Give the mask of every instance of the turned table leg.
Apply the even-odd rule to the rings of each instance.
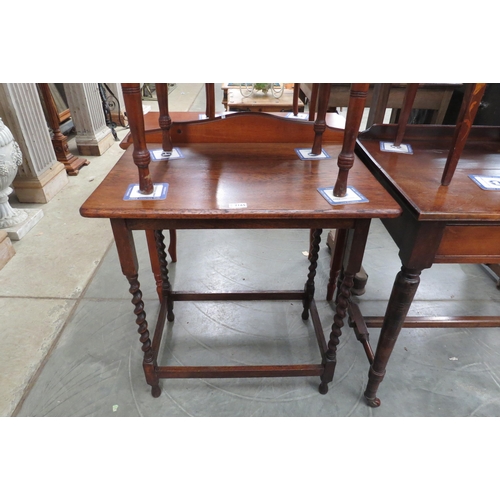
[[[317,263],[321,237],[322,229],[317,229],[313,232],[310,250],[310,261],[308,277],[304,287],[305,296],[303,300],[303,308],[302,319],[307,320],[309,317],[309,313],[310,305],[314,297],[315,289],[314,279],[316,275]]]
[[[335,291],[340,274],[342,264],[344,247],[345,247],[347,234],[347,230],[343,229],[337,229],[335,232],[335,238],[333,244],[330,248],[331,253],[329,281],[327,287],[327,291],[326,300],[329,301],[333,300],[333,296]]]
[[[154,234],[156,245],[159,262],[160,275],[161,277],[162,297],[167,300],[167,318],[171,323],[175,318],[173,311],[173,302],[172,298],[171,287],[168,276],[168,270],[166,249],[164,241],[164,236],[162,230],[155,230]]]
[[[329,340],[323,362],[324,366],[324,371],[321,377],[321,382],[319,388],[320,394],[326,394],[328,391],[328,383],[333,380],[337,360],[336,355],[340,337],[342,333],[342,328],[344,324],[344,319],[347,314],[355,274],[360,270],[367,240],[370,223],[370,219],[357,221],[355,227],[347,231],[346,243],[345,248],[343,253],[344,259],[347,263],[344,267],[343,280],[338,292],[336,303],[336,310]]]
[[[380,407],[380,401],[376,396],[378,388],[384,377],[387,364],[412,302],[420,282],[420,278],[421,270],[407,268],[403,265],[400,272],[397,274],[388,304],[383,323],[374,359],[369,371],[369,379],[366,390],[364,394],[368,404],[373,407]]]
[[[136,316],[136,321],[144,355],[143,360],[143,367],[147,384],[151,386],[151,390],[153,397],[159,397],[161,393],[157,371],[156,355],[153,351],[144,308],[144,304],[142,300],[142,293],[138,279],[138,263],[135,246],[131,230],[128,229],[124,220],[118,219],[111,219],[112,228],[118,252],[121,268],[130,285],[129,291],[132,295],[132,303],[134,306],[134,312]]]
[[[156,289],[160,302],[163,301],[161,272],[154,230],[145,230],[152,271],[155,279]],[[168,251],[174,264],[177,261],[176,248],[176,230],[169,230],[170,240]]]

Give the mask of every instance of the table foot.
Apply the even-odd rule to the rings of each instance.
[[[151,393],[154,398],[158,398],[161,394],[161,389],[159,385],[155,386],[154,385],[151,389]]]
[[[381,403],[380,399],[376,397],[374,398],[370,398],[365,395],[365,399],[369,407],[377,408],[380,407]]]
[[[328,392],[329,386],[328,388],[328,383],[322,382],[321,382],[319,386],[319,393],[323,395],[327,394]]]

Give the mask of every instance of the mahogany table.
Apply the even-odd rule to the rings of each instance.
[[[260,113],[236,113],[221,119],[172,124],[171,132],[174,144],[181,150],[182,158],[150,162],[149,169],[153,184],[168,183],[167,197],[161,200],[125,200],[124,196],[130,184],[137,183],[137,169],[133,161],[132,148],[127,149],[120,160],[80,209],[84,217],[110,219],[122,270],[128,281],[144,355],[143,365],[147,382],[152,388],[152,395],[157,398],[161,393],[159,378],[257,377],[321,376],[320,393],[326,393],[333,377],[336,361],[336,348],[346,312],[354,274],[359,271],[371,218],[393,218],[400,215],[401,208],[356,157],[348,181],[369,201],[355,204],[330,205],[317,189],[332,186],[337,176],[337,159],[342,147],[343,131],[327,127],[323,134],[323,148],[330,158],[302,160],[294,148],[310,148],[314,134],[313,122],[287,119]],[[174,302],[189,301],[247,300],[298,300],[303,302],[302,319],[307,320],[311,316],[320,351],[318,364],[254,366],[158,366],[158,353],[166,319],[174,321]],[[203,293],[173,290],[168,279],[167,261],[162,229],[218,229],[287,228],[315,228],[313,249],[304,290],[227,291]],[[346,253],[345,279],[341,288],[329,342],[325,338],[314,300],[314,282],[322,227],[342,228],[348,232],[347,245],[354,250]],[[151,338],[138,276],[138,266],[133,233],[138,230],[154,231],[162,278],[162,298],[154,334]],[[161,148],[161,132],[150,131],[146,136],[149,150]],[[177,265],[190,265],[182,260]],[[230,134],[232,142],[225,140]]]
[[[403,143],[411,146],[413,155],[381,151],[381,142],[393,142],[395,135],[395,125],[378,125],[359,135],[356,152],[376,177],[401,205],[404,214],[398,219],[384,219],[383,223],[398,247],[402,267],[396,278],[384,318],[363,317],[357,305],[351,304],[351,320],[357,334],[367,345],[368,327],[382,327],[375,355],[367,348],[367,354],[371,365],[365,397],[370,405],[375,407],[381,405],[376,393],[385,373],[387,364],[401,329],[405,327],[425,328],[430,327],[500,327],[500,316],[453,317],[444,315],[437,317],[407,317],[408,312],[419,284],[421,271],[437,263],[500,263],[500,191],[482,189],[469,175],[498,176],[500,161],[500,127],[473,127],[450,184],[442,187],[441,178],[455,128],[451,126],[415,125],[407,127]]]

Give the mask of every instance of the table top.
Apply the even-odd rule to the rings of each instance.
[[[452,180],[449,186],[441,186],[441,178],[455,127],[439,125],[408,125],[403,144],[410,144],[414,154],[404,154],[380,151],[380,141],[392,141],[395,137],[396,125],[375,125],[358,137],[358,152],[369,167],[394,195],[401,204],[413,213],[418,220],[468,222],[500,222],[500,191],[482,190],[468,175],[493,176],[500,176],[500,127],[473,127]]]
[[[168,183],[167,197],[163,200],[123,200],[129,184],[138,183],[138,173],[132,157],[132,146],[127,150],[119,161],[81,208],[81,214],[86,217],[165,220],[170,221],[182,221],[186,227],[198,220],[212,221],[214,226],[235,227],[243,220],[260,221],[263,226],[271,227],[279,221],[294,221],[290,227],[310,227],[316,221],[316,226],[336,220],[382,217],[397,217],[402,210],[362,163],[356,158],[348,182],[370,201],[363,203],[347,204],[331,206],[317,190],[333,186],[337,176],[337,158],[342,146],[343,131],[327,127],[324,136],[323,147],[330,157],[325,159],[301,160],[295,148],[311,148],[314,135],[313,122],[294,120],[258,113],[238,113],[221,119],[176,124],[172,129],[173,144],[182,153],[182,158],[150,162],[149,167],[153,183]],[[147,144],[150,150],[161,149],[160,141]],[[231,208],[237,203],[239,208]]]

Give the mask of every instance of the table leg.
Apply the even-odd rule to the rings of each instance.
[[[370,219],[357,221],[354,228],[348,230],[344,252],[344,267],[342,283],[338,291],[336,303],[336,311],[326,352],[323,360],[324,366],[324,371],[321,377],[321,382],[319,388],[320,394],[326,394],[328,391],[328,383],[332,381],[336,366],[336,353],[342,331],[341,330],[344,325],[344,319],[347,314],[348,307],[354,282],[354,276],[361,268],[362,261],[367,240],[370,223]]]
[[[302,319],[307,320],[309,317],[309,313],[310,305],[314,297],[315,289],[314,280],[316,273],[319,249],[320,245],[322,229],[317,229],[313,232],[310,250],[310,261],[308,277],[304,287],[305,296],[303,300],[303,308]]]
[[[169,232],[170,240],[168,248],[168,252],[170,255],[173,263],[177,262],[177,255],[176,251],[177,243],[176,230],[174,229],[170,229]]]
[[[140,284],[138,280],[138,263],[132,231],[128,229],[124,220],[118,219],[111,219],[112,228],[118,252],[121,268],[130,285],[129,291],[132,295],[132,303],[134,306],[134,312],[136,316],[136,321],[144,355],[143,362],[143,367],[147,383],[152,387],[152,393],[153,397],[158,397],[161,392],[157,370],[156,356],[152,348],[144,306]]]
[[[160,266],[154,230],[145,230],[152,269],[156,284],[156,289],[160,302],[163,302],[162,287],[162,282]],[[169,230],[170,240],[168,249],[168,253],[171,257],[173,263],[177,262],[176,247],[176,230]]]
[[[335,290],[340,274],[343,257],[343,252],[346,242],[347,230],[343,229],[337,229],[335,233],[335,238],[332,246],[330,249],[331,253],[329,281],[327,287],[326,301],[332,301]]]
[[[420,282],[420,278],[421,270],[408,268],[403,265],[395,280],[385,315],[374,359],[369,371],[369,379],[366,390],[364,394],[369,406],[376,407],[380,406],[380,400],[376,396],[378,388],[384,377],[387,364],[412,302]]]
[[[173,304],[171,287],[168,276],[168,269],[166,249],[163,232],[160,230],[155,230],[154,234],[159,262],[162,291],[162,297],[167,300],[167,317],[168,321],[173,321],[175,318],[173,311]]]
[[[148,248],[152,270],[155,280],[156,285],[156,289],[160,303],[163,301],[162,288],[162,281],[161,276],[160,265],[157,252],[156,245],[155,235],[153,230],[145,230]]]

